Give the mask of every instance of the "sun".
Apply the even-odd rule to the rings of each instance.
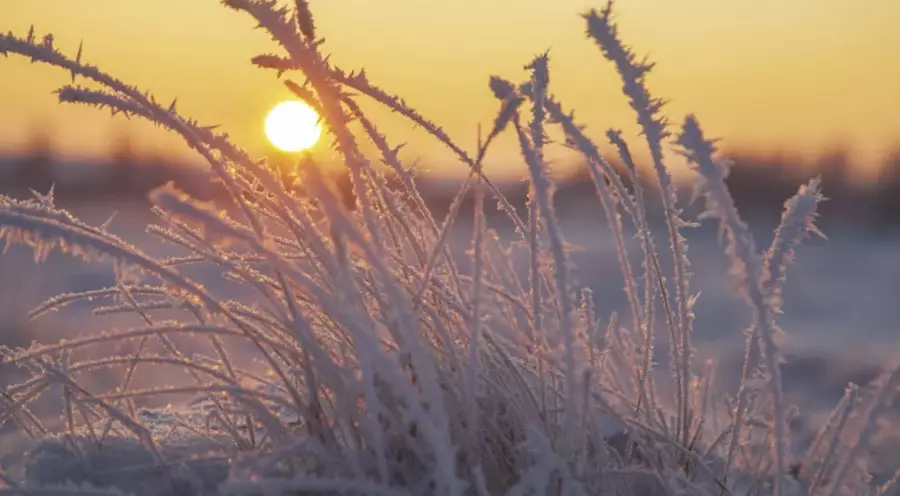
[[[292,100],[282,102],[271,109],[265,120],[265,133],[269,141],[277,148],[286,152],[297,152],[305,150],[313,146],[321,136],[323,126],[318,122],[319,117],[315,110],[302,101]]]

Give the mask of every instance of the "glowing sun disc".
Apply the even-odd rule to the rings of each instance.
[[[270,142],[277,148],[286,152],[298,152],[312,147],[321,136],[322,130],[321,126],[318,122],[319,117],[313,109],[301,101],[292,100],[281,102],[270,110],[265,121],[265,133]]]

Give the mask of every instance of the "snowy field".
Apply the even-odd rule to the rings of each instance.
[[[900,307],[896,298],[900,293],[900,240],[897,236],[854,233],[849,230],[827,232],[829,240],[811,239],[800,248],[795,266],[790,269],[784,292],[784,313],[777,321],[789,336],[783,346],[789,358],[784,371],[786,392],[808,412],[821,408],[832,409],[849,380],[865,385],[880,370],[880,366],[900,351]],[[35,264],[30,250],[17,245],[0,258],[0,337],[7,344],[22,344],[30,340],[48,344],[62,338],[91,333],[110,326],[127,327],[142,324],[135,316],[91,316],[88,305],[77,305],[26,323],[25,313],[43,300],[60,293],[100,288],[115,283],[111,264],[88,265],[67,256],[54,253],[45,263]],[[744,345],[742,331],[750,321],[743,302],[734,297],[727,274],[727,263],[712,230],[707,226],[687,232],[693,272],[692,291],[701,293],[695,308],[695,345],[700,356],[717,362],[721,387],[734,392],[733,376],[739,371]],[[598,312],[605,323],[611,312],[618,312],[622,324],[628,312],[615,249],[602,216],[584,215],[563,215],[563,227],[567,240],[582,249],[572,255],[578,285],[592,288]],[[113,233],[155,255],[174,255],[180,253],[144,232],[145,226],[155,220],[144,207],[116,204],[81,206],[71,210],[77,217],[100,225],[114,211],[118,211],[110,226]],[[222,297],[237,297],[240,290],[206,268],[198,277]],[[459,222],[452,242],[463,263],[471,237],[468,219]],[[499,219],[493,219],[503,242],[513,240],[514,233]],[[771,235],[760,231],[756,242],[765,248]],[[666,240],[660,231],[657,242]],[[637,271],[641,261],[632,261]]]
[[[788,400],[801,408],[801,421],[791,424],[797,437],[805,441],[840,399],[848,382],[867,385],[900,349],[897,324],[900,320],[900,307],[895,300],[900,291],[900,256],[896,252],[900,237],[857,233],[849,229],[828,231],[829,240],[811,239],[799,251],[796,264],[790,269],[784,292],[784,313],[777,321],[789,336],[783,345],[788,361],[783,366],[784,387]],[[0,338],[5,345],[23,345],[32,340],[45,344],[105,330],[138,327],[143,324],[137,316],[116,314],[99,316],[90,314],[95,304],[78,304],[29,322],[25,314],[41,302],[59,293],[90,290],[115,284],[111,263],[89,265],[57,252],[42,264],[35,264],[31,250],[16,245],[0,258]],[[687,231],[693,273],[692,291],[701,293],[695,308],[695,345],[698,355],[715,363],[719,394],[735,394],[744,348],[743,330],[750,321],[744,304],[731,292],[727,263],[710,225]],[[593,209],[576,209],[560,216],[567,241],[581,249],[571,254],[578,285],[591,287],[602,326],[615,311],[621,325],[627,325],[627,304],[615,248],[601,213]],[[71,213],[92,224],[101,224],[116,210],[110,230],[151,255],[179,255],[179,250],[163,244],[143,230],[155,220],[143,205],[100,204],[70,208]],[[0,433],[0,462],[14,469],[28,442],[9,424]],[[240,288],[222,279],[215,269],[204,268],[201,272],[189,271],[221,298],[249,298]],[[188,381],[184,374],[153,369],[152,373],[137,374],[133,387],[150,388]],[[451,242],[464,268],[467,261],[465,252],[471,242],[471,222],[460,218]],[[889,455],[880,457],[885,472],[899,466],[900,434],[894,439],[883,439],[879,446]],[[33,408],[50,425],[59,425],[59,404],[45,399]],[[489,218],[504,244],[514,240],[515,234],[500,217]],[[250,348],[242,358],[243,342],[231,350],[233,359],[252,369]],[[121,378],[95,376],[95,388],[115,387]],[[22,378],[22,374],[0,367],[0,381],[7,384]],[[660,347],[658,373],[667,374],[666,352]],[[185,398],[164,396],[145,406],[159,406]],[[767,247],[772,233],[756,232],[758,245]],[[189,337],[175,340],[185,351],[193,348]],[[94,350],[90,353],[123,354],[130,349]],[[661,247],[667,237],[658,230],[657,240]],[[632,260],[637,271],[641,260]],[[664,344],[664,331],[657,332]]]

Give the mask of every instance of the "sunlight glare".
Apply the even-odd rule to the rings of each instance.
[[[265,122],[265,133],[270,142],[277,148],[286,152],[297,152],[305,150],[313,146],[321,136],[322,128],[318,122],[319,116],[313,109],[302,101],[292,100],[279,103],[269,113]]]

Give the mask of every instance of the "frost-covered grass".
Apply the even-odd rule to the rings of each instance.
[[[778,314],[782,312],[780,295],[795,248],[815,227],[819,180],[810,181],[785,203],[783,219],[768,250],[757,249],[724,184],[728,169],[694,117],[687,116],[674,134],[644,79],[651,68],[620,41],[608,7],[584,15],[588,36],[618,71],[652,159],[651,179],[661,186],[659,202],[650,202],[628,144],[618,130],[590,136],[551,90],[548,53],[533,58],[521,83],[492,76],[489,87],[498,100],[497,120],[470,153],[399,97],[375,85],[363,72],[347,73],[329,62],[305,0],[290,10],[262,0],[225,0],[226,6],[251,14],[276,42],[282,54],[257,56],[255,64],[301,78],[285,84],[320,113],[352,179],[357,208],[348,211],[308,155],[298,159],[297,173],[305,195],[292,194],[264,161],[255,160],[221,134],[101,70],[55,50],[52,37],[0,35],[0,51],[70,70],[74,83],[59,89],[60,101],[86,104],[146,119],[177,133],[205,160],[231,199],[231,209],[199,202],[169,185],[151,194],[160,223],[147,231],[183,251],[183,255],[159,258],[54,206],[51,193],[25,202],[0,196],[0,233],[7,243],[28,244],[42,260],[56,248],[88,261],[114,260],[116,283],[110,287],[55,297],[33,312],[34,318],[76,302],[95,301],[100,314],[129,313],[142,319],[139,328],[98,330],[57,344],[2,350],[2,362],[25,368],[29,379],[2,390],[0,423],[15,422],[19,433],[36,441],[26,457],[24,477],[0,471],[1,494],[372,494],[849,495],[890,493],[894,480],[870,481],[866,451],[891,400],[897,379],[896,367],[867,389],[853,385],[805,452],[798,449],[787,428],[794,413],[781,390]],[[692,308],[698,291],[692,287],[684,220],[667,164],[672,150],[684,154],[697,170],[708,216],[719,223],[736,290],[752,311],[740,386],[729,398],[715,393],[713,369],[694,360]],[[587,161],[618,254],[628,305],[627,316],[597,315],[591,291],[578,288],[577,271],[554,208],[553,188],[544,154],[556,132]],[[445,219],[434,219],[416,190],[412,171],[357,103],[370,98],[411,120],[452,150],[471,171]],[[532,184],[527,218],[520,218],[480,167],[494,139],[502,133],[515,133]],[[452,256],[448,236],[463,196],[474,191],[476,205],[468,267]],[[201,264],[246,289],[247,299],[232,299],[190,275]],[[514,244],[502,243],[485,216],[486,202],[496,203],[520,236]],[[56,431],[29,408],[46,394],[58,397],[63,419]],[[134,381],[168,370],[182,371],[190,381],[140,389]],[[617,152],[631,176],[627,186],[603,158],[601,146]],[[650,228],[650,204],[661,205],[666,228],[660,240]],[[97,386],[89,379],[103,370],[121,379],[114,387]],[[144,408],[152,399],[182,398],[162,410]],[[658,341],[666,344],[668,368],[656,366]],[[372,141],[381,156],[365,157],[359,141]],[[125,343],[135,351],[117,355],[108,352]],[[518,268],[513,261],[522,252],[529,264]]]

